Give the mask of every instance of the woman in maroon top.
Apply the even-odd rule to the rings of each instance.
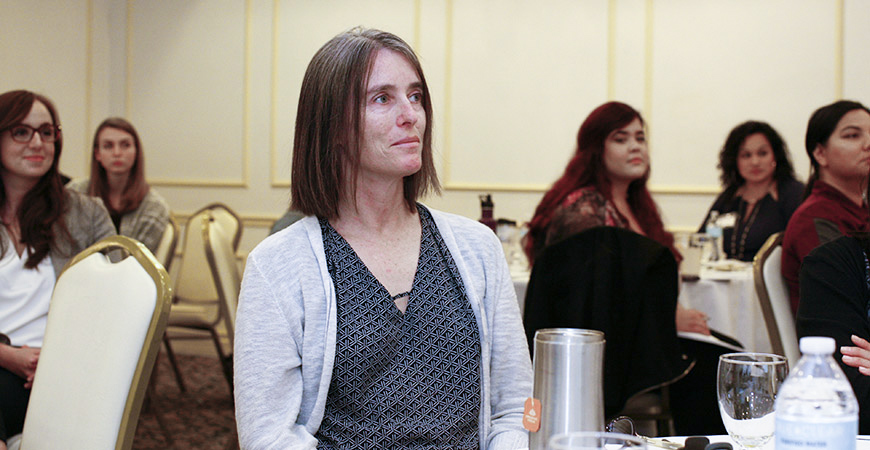
[[[869,214],[863,198],[870,168],[870,109],[858,102],[841,100],[816,110],[809,120],[805,143],[806,150],[811,162],[811,172],[807,186],[808,196],[792,216],[786,229],[783,240],[782,273],[789,287],[793,312],[797,311],[799,296],[798,279],[802,260],[814,248],[849,232],[868,230]]]

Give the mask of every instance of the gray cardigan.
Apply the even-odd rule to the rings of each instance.
[[[48,251],[57,278],[68,261],[77,254],[101,239],[116,234],[113,225],[106,209],[100,201],[68,189],[65,190],[67,204],[63,219],[73,241],[61,238],[62,234],[60,227],[55,224],[54,231],[55,240]],[[12,251],[3,240],[0,244],[0,252]],[[6,234],[5,228],[0,227],[0,232]]]
[[[51,247],[49,252],[55,272],[56,277],[60,275],[62,269],[72,257],[103,238],[117,234],[107,211],[101,201],[76,192],[67,188],[67,207],[64,217],[65,224],[74,242],[71,242],[57,237],[61,236],[59,229],[55,226],[55,243]]]
[[[242,449],[316,449],[315,435],[322,420],[334,362],[336,333],[336,303],[334,287],[327,268],[318,218],[307,217],[263,241],[249,255],[242,285],[236,323],[234,362],[236,418]],[[528,447],[528,436],[522,425],[523,404],[532,391],[532,370],[514,289],[500,242],[489,228],[466,218],[430,210],[438,228],[457,265],[477,320],[481,342],[481,415],[479,421],[481,449],[523,449]]]
[[[159,245],[169,220],[170,210],[167,201],[151,187],[137,209],[124,214],[121,218],[119,234],[138,240],[154,253]],[[66,186],[70,189],[86,194],[89,186],[89,179],[79,179],[71,182]]]

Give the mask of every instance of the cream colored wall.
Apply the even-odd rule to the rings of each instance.
[[[334,34],[356,25],[384,28],[405,38],[419,52],[434,100],[437,161],[445,191],[440,198],[426,199],[430,206],[477,218],[479,192],[493,192],[497,216],[528,220],[540,197],[571,157],[577,127],[592,108],[609,99],[626,101],[642,111],[648,123],[653,170],[650,185],[671,229],[694,229],[718,190],[716,154],[730,128],[749,118],[769,121],[787,139],[799,176],[806,177],[808,164],[802,145],[805,124],[813,109],[841,97],[870,102],[868,46],[870,32],[862,24],[870,14],[870,3],[859,0],[739,0],[723,1],[673,0],[376,0],[200,0],[170,2],[105,0],[0,0],[0,56],[6,68],[0,72],[1,90],[25,88],[43,92],[58,103],[66,139],[62,170],[74,176],[86,176],[90,135],[95,125],[107,115],[125,115],[140,129],[147,157],[149,178],[181,218],[207,203],[222,200],[242,215],[246,223],[241,252],[252,249],[287,204],[290,151],[298,92],[304,70],[315,50]]]

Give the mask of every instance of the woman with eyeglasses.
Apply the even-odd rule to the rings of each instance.
[[[98,126],[93,140],[90,178],[72,181],[69,188],[101,199],[108,210],[118,234],[130,237],[141,242],[152,252],[156,251],[169,220],[169,208],[167,203],[145,180],[144,155],[138,133],[131,123],[124,119],[115,117],[106,119]]]
[[[23,90],[0,93],[0,282],[3,286],[0,290],[0,450],[5,450],[7,438],[21,432],[45,329],[50,298],[57,277],[70,258],[105,237],[115,234],[108,212],[99,201],[64,188],[58,169],[62,146],[62,136],[59,118],[53,103],[44,96]]]

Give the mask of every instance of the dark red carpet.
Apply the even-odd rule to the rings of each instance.
[[[141,450],[152,449],[209,449],[222,450],[237,447],[233,405],[231,393],[217,357],[177,355],[187,390],[186,394],[180,392],[165,354],[161,353],[155,368],[157,372],[155,395],[147,399],[140,416],[133,448]],[[164,429],[158,421],[158,417],[162,418]]]

